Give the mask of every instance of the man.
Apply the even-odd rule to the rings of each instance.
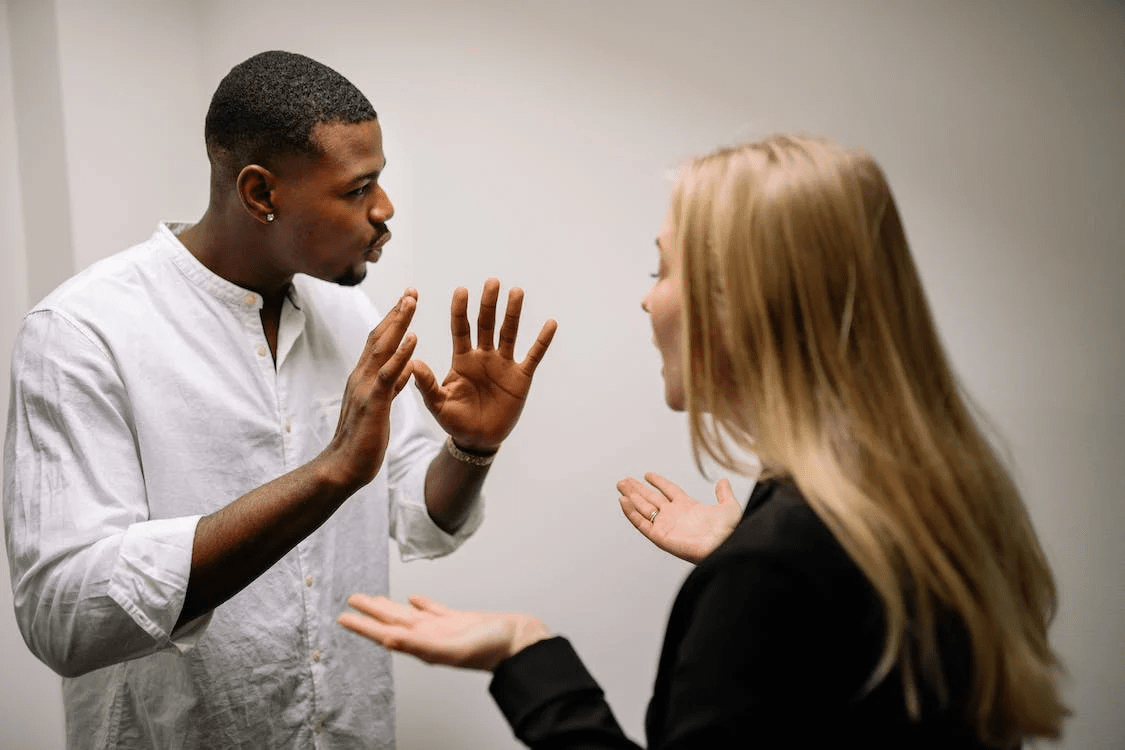
[[[405,560],[449,553],[474,531],[481,521],[479,490],[493,456],[520,416],[535,367],[549,345],[556,325],[549,320],[521,364],[513,359],[523,293],[511,290],[497,347],[492,344],[499,282],[485,283],[473,348],[464,288],[455,293],[452,307],[453,367],[441,385],[426,365],[411,358],[416,339],[407,331],[418,297],[410,288],[381,321],[357,285],[383,249],[393,208],[378,179],[386,163],[377,115],[361,92],[332,69],[300,55],[268,51],[237,65],[217,87],[204,126],[212,172],[209,208],[195,226],[161,224],[149,241],[94,265],[62,285],[26,316],[15,347],[5,455],[4,509],[17,619],[32,652],[63,676],[70,748],[394,747],[394,707],[388,654],[357,642],[334,621],[351,592],[387,590],[387,535],[395,537]],[[447,440],[443,445],[428,434],[413,392],[400,393],[412,375]]]

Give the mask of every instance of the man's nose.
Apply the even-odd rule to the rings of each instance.
[[[381,187],[376,190],[375,200],[370,211],[371,220],[376,223],[383,223],[391,219],[394,214],[394,207],[385,191]]]

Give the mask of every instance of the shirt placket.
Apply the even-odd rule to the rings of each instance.
[[[305,649],[310,699],[307,722],[314,749],[322,747],[325,727],[323,701],[325,682],[324,652],[317,623],[317,614],[320,604],[319,574],[309,541],[303,540],[296,545],[297,572],[304,623]],[[296,363],[289,361],[299,343],[305,316],[287,299],[280,321],[278,336],[278,363],[275,376],[278,420],[284,454],[283,459],[286,473],[298,467],[301,461],[302,439],[307,438],[308,426],[293,423],[297,414],[307,414],[307,410],[298,410],[296,399],[303,398],[299,385],[292,383],[289,377]]]

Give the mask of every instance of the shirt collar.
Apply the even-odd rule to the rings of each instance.
[[[179,239],[179,235],[194,224],[190,222],[160,222],[154,236],[162,240],[162,245],[168,252],[173,262],[187,279],[214,297],[230,305],[242,309],[260,310],[263,304],[262,295],[239,286],[217,275],[200,262],[183,244]],[[300,297],[296,284],[290,283],[287,295],[289,301],[297,310],[301,309]]]

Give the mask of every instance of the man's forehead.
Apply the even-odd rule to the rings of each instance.
[[[309,136],[322,156],[321,160],[325,165],[357,172],[357,174],[383,171],[386,160],[383,150],[381,131],[378,121],[374,120],[357,123],[327,122],[315,125]]]

